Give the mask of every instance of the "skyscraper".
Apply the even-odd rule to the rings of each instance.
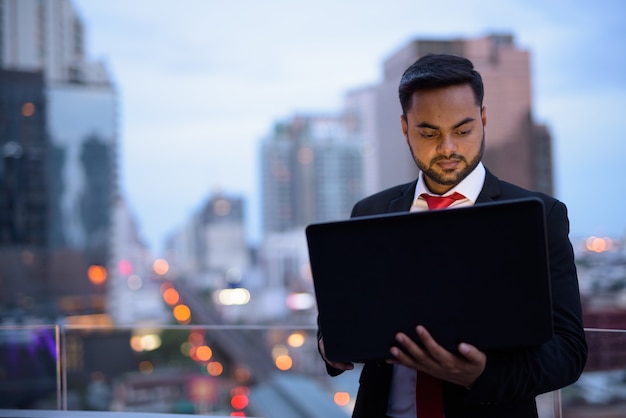
[[[44,94],[44,82],[42,72],[0,70],[0,309],[20,309],[24,307],[42,307],[49,292],[48,226],[48,201],[47,160],[49,144],[46,128],[46,106]]]
[[[244,201],[242,197],[216,192],[206,200],[199,210],[190,217],[184,226],[173,233],[166,244],[169,259],[172,263],[172,270],[175,275],[183,277],[190,283],[199,288],[217,289],[236,285],[241,281],[245,281],[252,263],[250,250],[246,242],[245,231]]]
[[[363,196],[362,165],[363,143],[353,132],[348,119],[342,115],[334,116],[325,116],[299,115],[285,122],[276,124],[273,134],[262,143],[261,158],[262,174],[263,227],[266,233],[283,232],[315,222],[335,220],[348,217],[354,203]]]
[[[46,158],[49,144],[46,128],[46,118],[43,76],[41,72],[29,72],[0,70],[0,191],[0,246],[24,246],[45,247],[47,243],[46,231],[48,223],[46,215],[47,211]]]
[[[39,108],[35,104],[35,112],[43,112],[42,121],[46,146],[41,165],[46,172],[45,193],[47,197],[45,208],[41,208],[40,215],[47,220],[40,230],[46,234],[48,269],[49,299],[57,296],[60,312],[50,312],[50,315],[100,312],[104,310],[105,283],[89,280],[88,270],[91,265],[107,270],[110,261],[113,206],[117,190],[116,180],[117,164],[117,93],[103,64],[86,59],[84,44],[84,26],[70,0],[0,0],[0,67],[5,71],[3,77],[10,71],[38,72],[42,80],[43,99]],[[26,84],[16,84],[17,95],[25,95]],[[13,201],[23,200],[27,190],[22,189],[17,192],[21,197],[12,196]],[[5,115],[13,123],[17,114],[14,109]],[[15,142],[12,138],[0,138],[0,143]],[[32,170],[28,178],[32,181],[36,178]]]
[[[404,70],[420,57],[428,53],[449,53],[464,56],[471,60],[482,76],[485,84],[485,100],[488,118],[484,163],[499,177],[527,188],[553,194],[551,138],[547,128],[534,122],[532,111],[532,95],[529,51],[516,47],[513,36],[504,34],[471,39],[414,40],[389,56],[383,64],[384,74],[382,82],[374,86],[348,93],[347,98],[349,109],[356,119],[373,126],[359,126],[367,143],[374,150],[375,158],[370,159],[366,171],[376,173],[376,177],[369,182],[368,193],[415,179],[417,171],[401,132],[399,117],[402,112],[398,98],[398,85]]]

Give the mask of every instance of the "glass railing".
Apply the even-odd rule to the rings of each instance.
[[[318,353],[314,327],[230,326],[85,327],[60,326],[0,327],[0,416],[46,417],[52,411],[82,411],[101,411],[100,416],[133,416],[136,412],[156,414],[197,414],[213,416],[344,418],[350,416],[358,385],[358,370],[329,378]],[[539,396],[538,405],[541,418],[626,417],[626,330],[587,329],[590,350],[587,368],[577,383],[561,390]],[[16,410],[29,411],[30,415],[6,414]]]

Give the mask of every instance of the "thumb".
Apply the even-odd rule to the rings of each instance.
[[[460,354],[467,359],[470,363],[480,363],[484,361],[486,357],[484,353],[479,350],[474,346],[466,343],[460,343],[458,347]]]

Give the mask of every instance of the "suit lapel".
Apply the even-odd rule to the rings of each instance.
[[[477,204],[490,202],[499,199],[500,195],[500,180],[488,170],[486,170],[485,177],[485,181],[482,189],[477,198],[476,202]]]
[[[388,209],[388,213],[400,212],[404,212],[409,211],[412,205],[414,197],[417,180],[411,183],[408,183],[401,196],[397,198],[390,201]]]

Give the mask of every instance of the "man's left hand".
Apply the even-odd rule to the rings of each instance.
[[[416,328],[418,336],[421,340],[425,348],[421,347],[404,333],[397,333],[396,339],[402,348],[396,347],[391,347],[391,354],[395,357],[387,362],[398,364],[424,372],[436,378],[470,388],[486,368],[486,354],[468,343],[460,343],[458,347],[459,354],[451,353],[438,344],[424,327],[420,325]]]

